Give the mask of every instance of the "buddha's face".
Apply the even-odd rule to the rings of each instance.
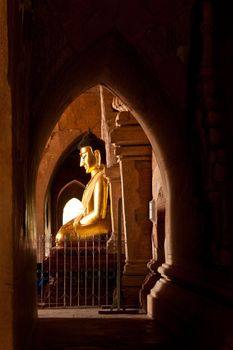
[[[95,155],[90,146],[86,146],[88,147],[82,147],[80,150],[80,167],[83,166],[85,167],[86,173],[90,173],[97,168],[97,160]]]

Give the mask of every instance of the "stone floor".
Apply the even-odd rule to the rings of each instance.
[[[91,350],[110,349],[129,350],[136,349],[151,350],[180,349],[186,349],[165,329],[161,325],[147,317],[147,315],[139,313],[137,314],[99,314],[99,309],[57,309],[53,310],[38,310],[38,320],[34,340],[33,350]]]

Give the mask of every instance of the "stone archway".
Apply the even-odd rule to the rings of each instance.
[[[125,101],[131,112],[139,122],[148,138],[157,157],[167,195],[166,235],[165,244],[165,264],[162,273],[170,276],[177,270],[182,273],[187,265],[190,269],[194,269],[201,264],[203,253],[195,244],[195,240],[202,241],[203,220],[198,202],[193,200],[196,195],[196,186],[192,171],[192,164],[189,158],[189,145],[184,133],[185,120],[181,110],[173,107],[155,77],[131,46],[118,36],[111,35],[101,41],[88,52],[77,59],[58,76],[56,82],[50,82],[53,86],[52,93],[48,93],[36,111],[41,117],[35,125],[39,138],[32,144],[37,158],[41,152],[46,135],[50,132],[52,126],[56,121],[59,115],[59,111],[63,110],[72,99],[91,86],[102,84],[107,87],[117,96]],[[184,232],[189,232],[188,236]],[[82,70],[78,69],[81,65]]]

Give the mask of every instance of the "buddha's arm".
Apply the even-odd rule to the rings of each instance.
[[[103,187],[105,185],[102,178],[100,178],[97,182],[94,190],[93,197],[93,208],[90,212],[83,216],[79,223],[82,225],[88,225],[96,223],[101,219],[101,216],[103,208],[105,198],[104,193],[105,192]]]

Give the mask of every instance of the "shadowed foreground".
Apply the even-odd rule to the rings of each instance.
[[[145,315],[98,315],[98,311],[95,315],[89,314],[85,317],[86,310],[83,310],[81,314],[76,314],[72,313],[68,316],[60,312],[60,317],[53,317],[54,311],[47,315],[44,309],[43,313],[38,320],[37,327],[34,338],[33,350],[88,350],[111,349],[129,350],[134,349],[155,349],[166,349],[175,348],[184,349],[177,342],[171,334],[155,321],[151,320]]]

